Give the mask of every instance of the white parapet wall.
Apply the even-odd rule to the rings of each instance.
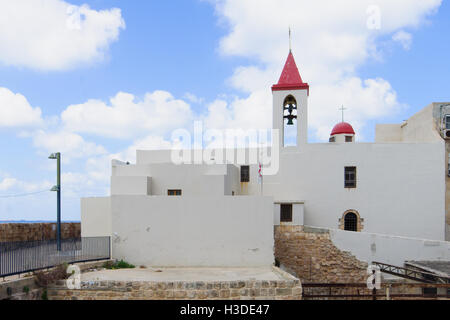
[[[439,260],[450,261],[450,242],[389,235],[371,233],[346,231],[338,229],[325,229],[305,226],[305,231],[313,231],[328,230],[333,244],[342,251],[347,251],[354,255],[358,259],[366,262],[370,264],[374,261],[390,264],[398,266],[403,266],[405,261],[412,260]]]
[[[96,198],[81,198],[81,237],[94,237],[111,236],[111,204],[110,197],[100,197]]]
[[[274,224],[275,226],[280,225],[304,225],[304,201],[288,200],[284,201],[280,200],[276,200],[274,204]],[[291,204],[292,206],[292,221],[290,222],[282,222],[281,223],[280,218],[281,209],[280,211],[281,204]]]
[[[257,196],[216,196],[204,197],[132,196],[113,195],[111,199],[112,225],[112,248],[113,258],[126,260],[136,265],[178,267],[235,267],[270,266],[274,263],[273,208],[273,198]]]
[[[111,195],[151,195],[152,191],[152,178],[145,176],[111,176]]]

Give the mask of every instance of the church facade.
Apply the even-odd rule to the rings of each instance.
[[[134,263],[162,266],[248,266],[271,265],[273,261],[273,227],[277,225],[301,225],[322,228],[344,230],[354,239],[354,233],[374,234],[436,241],[441,244],[450,239],[449,151],[447,142],[450,137],[450,103],[432,103],[402,124],[377,125],[375,143],[360,143],[355,140],[357,134],[349,123],[339,122],[333,129],[328,143],[308,143],[308,109],[309,85],[302,80],[293,56],[290,52],[278,83],[272,86],[273,100],[273,129],[279,133],[272,142],[277,142],[278,171],[266,175],[260,164],[249,159],[216,163],[174,164],[171,150],[137,150],[136,164],[112,161],[111,196],[101,198],[86,198],[81,200],[82,236],[111,236],[113,257],[125,258]],[[296,130],[289,145],[285,143],[288,130]],[[444,252],[430,258],[449,258],[450,251]]]

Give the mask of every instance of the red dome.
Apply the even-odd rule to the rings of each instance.
[[[336,134],[355,134],[354,130],[350,124],[345,122],[341,122],[334,126],[333,130],[332,128],[331,136],[335,135]]]

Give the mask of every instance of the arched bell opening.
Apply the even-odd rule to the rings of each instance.
[[[284,146],[297,146],[297,133],[298,121],[297,117],[298,113],[298,107],[296,99],[292,95],[288,95],[284,100],[283,105],[283,140]]]

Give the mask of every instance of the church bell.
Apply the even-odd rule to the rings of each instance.
[[[296,105],[295,105],[291,103],[290,102],[288,107],[284,106],[284,110],[286,110],[288,111],[288,115],[284,115],[284,119],[288,119],[287,125],[294,125],[293,120],[293,119],[297,119],[297,116],[295,115],[293,115],[293,110],[295,110],[297,109]]]

